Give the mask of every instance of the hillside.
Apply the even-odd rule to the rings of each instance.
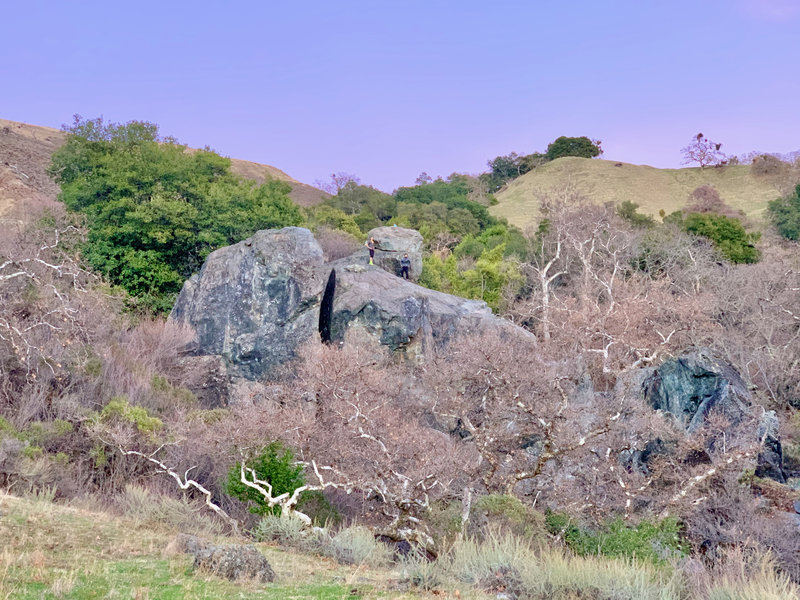
[[[668,214],[683,207],[689,194],[700,185],[712,185],[718,190],[722,199],[734,208],[744,211],[747,216],[759,221],[768,202],[780,196],[780,192],[771,181],[751,175],[750,165],[732,166],[719,169],[711,168],[658,169],[653,167],[603,160],[565,157],[546,164],[518,178],[495,195],[499,203],[489,210],[494,216],[506,218],[512,224],[525,228],[537,215],[539,194],[566,184],[573,184],[579,192],[598,203],[630,201],[639,204],[641,212],[657,216],[662,209]]]
[[[31,203],[38,204],[54,202],[59,189],[46,174],[52,153],[63,143],[65,133],[57,129],[0,119],[0,218],[20,219],[11,215],[15,210],[23,214]],[[300,182],[275,167],[237,159],[231,159],[232,171],[246,178],[262,182],[268,177],[287,182],[292,186],[291,199],[300,206],[313,206],[328,195],[314,187]]]

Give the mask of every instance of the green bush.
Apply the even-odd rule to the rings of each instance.
[[[776,228],[780,235],[790,240],[796,241],[800,239],[800,185],[797,185],[793,193],[783,198],[774,200],[769,203],[768,208],[769,216],[771,221]]]
[[[646,228],[655,226],[655,220],[650,216],[638,212],[639,205],[628,200],[625,200],[617,205],[616,211],[618,216],[629,222],[636,227]]]
[[[680,526],[677,520],[669,517],[657,522],[643,521],[634,526],[626,525],[620,518],[610,521],[598,529],[583,528],[572,518],[562,513],[550,512],[545,517],[547,529],[553,535],[561,536],[569,548],[579,556],[595,555],[616,558],[633,558],[661,565],[674,558],[682,557],[688,554],[688,547],[680,535]]]
[[[266,446],[259,455],[246,462],[246,467],[253,469],[256,473],[258,479],[268,482],[272,487],[273,497],[285,493],[292,493],[298,488],[305,484],[304,466],[295,464],[295,455],[293,450],[285,446],[280,442],[276,441]],[[230,468],[224,490],[231,496],[249,505],[250,512],[257,515],[280,514],[280,507],[269,507],[259,492],[243,484],[240,479],[241,462],[238,462]]]
[[[102,423],[112,423],[116,421],[127,423],[133,425],[141,433],[152,437],[159,431],[163,429],[163,422],[158,418],[150,415],[146,408],[139,406],[130,406],[128,399],[124,396],[119,396],[111,399],[98,415],[94,414],[94,419]]]
[[[50,173],[61,186],[60,199],[72,210],[84,214],[89,228],[88,238],[83,254],[92,266],[133,296],[131,305],[156,312],[167,312],[185,279],[200,268],[206,256],[214,249],[237,242],[262,229],[302,224],[300,208],[289,200],[290,185],[272,180],[260,185],[230,173],[230,161],[209,150],[190,152],[173,139],[160,137],[155,124],[135,121],[124,124],[106,123],[101,119],[85,120],[76,115],[75,123],[68,129],[65,144],[53,154]]]
[[[691,213],[685,215],[680,211],[676,211],[665,218],[664,223],[673,223],[688,233],[704,237],[710,240],[721,255],[732,263],[754,263],[759,261],[760,254],[754,245],[760,238],[760,234],[747,232],[739,219],[712,213]]]

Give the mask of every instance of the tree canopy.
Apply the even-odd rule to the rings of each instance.
[[[288,198],[290,185],[274,180],[260,185],[230,173],[230,160],[209,150],[191,151],[172,138],[160,138],[157,124],[139,121],[120,124],[106,122],[101,118],[87,121],[76,115],[73,126],[64,128],[68,135],[65,143],[53,156],[50,173],[61,186],[60,198],[68,208],[86,215],[89,233],[83,253],[92,266],[127,291],[138,305],[157,312],[168,311],[184,280],[199,269],[207,255],[216,248],[238,242],[261,229],[302,224],[302,213]]]
[[[800,238],[800,185],[797,185],[793,193],[782,198],[771,201],[768,206],[769,215],[779,234],[788,239],[796,241]]]
[[[577,137],[571,137],[561,136],[548,145],[546,156],[549,160],[553,160],[563,157],[572,156],[586,158],[593,158],[602,154],[601,143],[599,140],[592,140],[585,136]]]

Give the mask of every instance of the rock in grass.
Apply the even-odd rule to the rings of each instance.
[[[194,568],[234,581],[243,579],[261,582],[272,582],[275,578],[274,572],[265,557],[252,545],[229,545],[231,546],[213,547],[198,551],[195,555]]]

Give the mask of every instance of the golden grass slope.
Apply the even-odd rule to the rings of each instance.
[[[510,223],[523,228],[537,219],[540,194],[566,184],[572,184],[582,194],[595,203],[632,201],[640,206],[640,212],[657,216],[662,209],[668,214],[684,207],[691,192],[702,185],[713,185],[727,204],[742,211],[755,221],[761,221],[768,202],[781,196],[781,192],[769,179],[751,175],[749,164],[717,168],[658,169],[650,166],[574,157],[565,157],[546,164],[518,178],[495,195],[499,203],[489,209],[494,216],[507,218]]]

